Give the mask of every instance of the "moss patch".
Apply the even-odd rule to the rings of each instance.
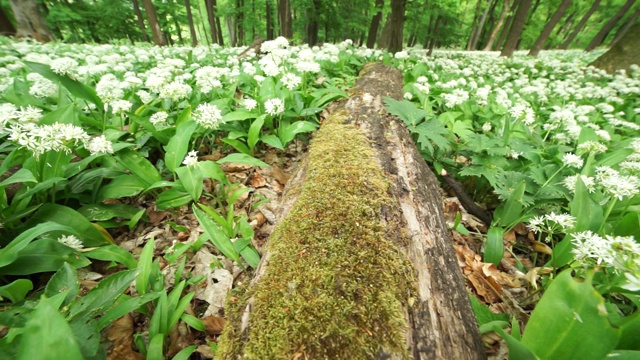
[[[372,359],[383,349],[407,356],[405,333],[407,326],[403,310],[414,291],[412,267],[400,250],[390,241],[384,238],[385,228],[380,218],[381,208],[393,204],[388,192],[389,185],[364,134],[353,126],[342,123],[344,118],[337,114],[328,119],[316,135],[310,148],[308,171],[297,202],[287,216],[276,228],[270,239],[267,251],[271,253],[268,269],[259,282],[248,290],[240,304],[250,297],[254,299],[248,333],[238,336],[238,330],[227,325],[218,354],[220,358],[275,359],[305,358],[310,359]],[[238,323],[243,308],[237,308],[230,316],[230,323]]]

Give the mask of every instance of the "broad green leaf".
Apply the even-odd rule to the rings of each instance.
[[[46,285],[44,295],[48,297],[52,297],[60,293],[66,293],[66,297],[62,305],[66,305],[77,297],[79,290],[79,283],[76,268],[65,262],[60,269],[54,274]]]
[[[542,358],[533,353],[534,352],[523,343],[504,331],[500,325],[501,321],[496,321],[486,325],[492,325],[492,330],[499,334],[506,342],[508,346],[509,350],[509,360],[532,360],[545,359],[547,358]]]
[[[186,309],[189,305],[195,294],[195,291],[187,294],[180,299],[175,307],[171,307],[171,312],[168,325],[168,329],[170,330],[176,325],[178,321],[184,313]]]
[[[44,272],[56,271],[66,263],[78,268],[89,265],[90,261],[85,257],[77,253],[77,251],[64,245],[57,241],[52,239],[40,239],[29,244],[19,252],[17,258],[10,264],[4,267],[0,268],[0,274],[5,275],[26,275]]]
[[[192,345],[183,349],[175,355],[172,359],[173,360],[188,360],[193,352],[197,349],[197,345]],[[200,330],[203,331],[205,330]]]
[[[191,195],[186,191],[175,188],[160,193],[156,200],[156,205],[157,209],[161,211],[166,209],[178,207],[186,205],[193,200],[192,199]]]
[[[492,263],[498,266],[504,254],[504,245],[503,241],[505,232],[503,228],[494,226],[491,226],[487,232],[487,239],[485,244],[484,257],[484,262]]]
[[[203,322],[199,319],[191,315],[185,313],[181,315],[181,319],[190,326],[195,329],[199,331],[203,332],[207,329],[206,328]]]
[[[509,319],[509,315],[501,313],[499,314],[493,313],[485,304],[480,302],[474,295],[469,295],[470,302],[475,315],[479,326],[495,321],[502,321],[507,322]]]
[[[257,268],[259,264],[261,259],[259,254],[256,249],[252,246],[250,245],[245,246],[240,252],[240,254],[245,261],[246,261],[248,265],[255,269],[256,268]]]
[[[615,350],[608,354],[607,354],[606,358],[609,359],[609,358],[619,360],[640,360],[640,351],[622,350]]]
[[[406,125],[416,125],[428,115],[430,113],[417,107],[415,103],[406,100],[398,101],[391,98],[385,97],[383,100],[388,112],[396,116],[402,120]]]
[[[216,162],[210,161],[201,161],[199,165],[205,178],[209,178],[217,181],[223,184],[228,184],[228,179],[225,173],[220,166]]]
[[[165,163],[168,169],[173,172],[180,166],[188,151],[191,138],[198,126],[196,122],[191,120],[183,122],[177,125],[176,129],[176,133],[165,147]]]
[[[37,224],[49,221],[65,225],[72,230],[55,233],[57,235],[63,235],[73,234],[77,236],[86,247],[98,246],[115,243],[113,238],[107,233],[101,231],[78,212],[66,206],[49,203],[42,206],[39,210],[30,220],[25,223],[24,227],[27,228]]]
[[[21,168],[8,178],[1,182],[0,183],[0,188],[11,184],[18,183],[36,183],[37,181],[29,169]]]
[[[97,353],[101,351],[103,356],[105,352],[101,347],[101,336],[98,328],[97,327],[97,321],[90,317],[78,317],[71,320],[69,324],[80,348],[81,353],[85,359],[104,358]]]
[[[104,106],[101,100],[97,95],[94,89],[78,81],[72,79],[67,76],[60,75],[53,72],[49,66],[44,64],[27,61],[21,61],[31,69],[46,78],[56,83],[59,83],[67,89],[73,95],[78,98],[90,101],[94,103],[98,109],[103,109]]]
[[[509,228],[515,225],[522,215],[523,205],[523,199],[526,187],[526,183],[523,179],[513,190],[505,203],[501,204],[494,213],[494,224]]]
[[[18,192],[14,198],[13,203],[19,200],[26,199],[33,195],[40,193],[43,193],[57,185],[60,189],[68,183],[67,179],[60,177],[51,177],[33,186],[26,186],[27,191],[23,192]]]
[[[151,280],[150,280],[153,270],[153,258],[154,246],[155,242],[152,237],[145,245],[141,253],[138,261],[137,268],[139,272],[136,279],[136,289],[138,293],[142,295],[148,293]]]
[[[136,152],[128,148],[120,151],[114,156],[118,161],[120,163],[134,175],[144,182],[147,187],[162,180],[162,176],[158,171],[151,163],[151,162]]]
[[[591,197],[588,189],[580,177],[578,177],[576,183],[574,197],[569,205],[571,214],[576,220],[574,227],[574,232],[587,231],[585,230],[597,231],[604,220],[603,208],[595,201]]]
[[[41,235],[55,231],[60,231],[69,233],[73,230],[70,227],[64,226],[54,222],[44,222],[39,224],[35,224],[15,238],[6,246],[0,250],[0,267],[6,266],[12,263],[17,259],[19,252],[29,245],[32,241]]]
[[[69,314],[69,319],[79,315],[90,316],[94,316],[103,313],[105,309],[111,306],[115,301],[130,285],[136,277],[138,270],[128,270],[119,272],[108,276],[99,282],[97,286],[92,289],[83,297],[77,300],[70,305]]]
[[[157,292],[152,292],[146,294],[135,297],[133,297],[121,302],[112,308],[107,311],[98,321],[97,325],[100,330],[104,328],[119,318],[129,313],[138,309],[143,305],[158,298],[161,294]]]
[[[193,205],[192,209],[202,228],[212,242],[221,253],[228,258],[235,261],[239,261],[238,255],[235,251],[232,243],[229,237],[224,234],[224,233],[216,223],[201,210],[194,206]]]
[[[284,150],[284,146],[281,141],[278,137],[272,134],[268,135],[263,135],[260,140],[265,143],[271,146],[280,150]]]
[[[43,116],[43,118],[39,121],[39,125],[50,125],[55,123],[59,123],[72,124],[77,126],[81,126],[81,122],[79,116],[79,112],[76,104],[71,104],[59,107]]]
[[[244,142],[239,140],[233,139],[227,137],[222,140],[223,142],[228,144],[230,145],[237,150],[242,153],[249,155],[251,154],[251,150],[249,148]]]
[[[129,219],[136,215],[140,210],[133,206],[125,204],[93,204],[89,205],[85,205],[77,211],[90,221],[104,221],[116,218]]]
[[[312,122],[306,121],[297,121],[292,124],[286,127],[280,134],[280,139],[285,146],[294,139],[297,134],[307,132],[315,131],[318,125]]]
[[[23,336],[20,343],[18,360],[31,360],[35,359],[44,360],[57,360],[61,359],[74,360],[83,360],[79,345],[69,325],[58,309],[59,303],[66,295],[63,293],[50,298],[44,298],[40,301],[25,327]]]
[[[164,339],[168,334],[159,333],[154,336],[151,339],[148,346],[146,360],[163,360],[164,358],[163,354],[164,354],[163,348],[164,346]]]
[[[247,137],[247,145],[252,152],[259,140],[261,131],[267,114],[260,115],[256,120],[251,123]]]
[[[31,281],[26,279],[18,279],[6,285],[0,287],[0,298],[5,298],[10,300],[14,304],[23,300],[24,300],[29,291],[33,290],[33,285]]]
[[[251,156],[244,154],[237,153],[233,153],[228,155],[221,159],[217,161],[218,164],[227,163],[233,163],[249,165],[263,167],[269,167],[269,165]]]
[[[621,335],[619,342],[616,347],[616,349],[627,350],[640,350],[640,311],[636,310],[636,312],[632,314],[625,318],[620,326]]]
[[[236,110],[227,113],[223,115],[222,120],[223,122],[238,121],[255,118],[259,115],[257,113],[249,112],[245,110]]]
[[[611,326],[602,296],[594,289],[591,283],[591,276],[581,282],[571,277],[572,269],[567,269],[557,276],[537,304],[528,322],[522,337],[522,343],[530,349],[541,359],[602,359],[617,346],[621,331]]]
[[[107,246],[102,246],[87,252],[82,253],[89,258],[104,261],[114,261],[121,264],[125,265],[129,269],[134,269],[137,267],[138,263],[130,252],[116,245],[105,245]]]
[[[135,196],[141,193],[146,188],[147,184],[138,177],[131,175],[120,175],[112,180],[109,184],[102,186],[97,197],[98,201],[103,201],[110,198],[115,199],[119,199],[121,198]]]
[[[138,212],[132,217],[131,218],[128,224],[129,229],[132,230],[135,228],[135,227],[146,213],[147,212],[143,209]]]
[[[179,178],[182,184],[191,197],[193,201],[198,201],[202,195],[203,189],[203,179],[204,179],[202,171],[198,165],[192,166],[184,166],[174,169]]]

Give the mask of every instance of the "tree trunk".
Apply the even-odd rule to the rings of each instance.
[[[216,25],[217,29],[218,39],[218,44],[222,46],[224,46],[224,40],[221,23],[220,17],[217,16],[217,2],[216,0],[212,0],[214,17],[214,21]]]
[[[155,44],[159,46],[167,46],[167,41],[160,27],[155,9],[153,5],[152,0],[142,0],[142,1],[152,34],[153,38]]]
[[[476,4],[476,8],[474,13],[474,17],[472,22],[470,35],[469,38],[467,45],[466,50],[469,51],[471,50],[471,46],[473,39],[473,37],[476,31],[479,16],[482,2],[482,0],[477,0]]]
[[[265,5],[266,3],[266,30],[267,40],[273,40],[275,37],[274,26],[273,22],[272,7],[271,2],[270,0],[266,0]]]
[[[504,46],[500,56],[511,57],[515,51],[517,47],[518,42],[524,29],[527,17],[529,11],[531,6],[532,0],[521,0],[515,15]]]
[[[0,7],[0,35],[9,36],[15,36],[16,34],[16,30],[14,26],[9,19],[9,18],[2,7]]]
[[[198,45],[196,30],[194,25],[193,18],[191,10],[190,0],[185,0],[185,5],[190,32],[191,39],[193,48],[194,47]]]
[[[149,42],[151,41],[147,32],[145,24],[143,15],[140,9],[138,0],[133,0],[133,8],[136,15],[137,21],[142,34],[142,37],[145,42]]]
[[[306,41],[309,46],[313,46],[318,43],[319,23],[319,13],[321,4],[321,0],[312,0],[309,4],[313,7],[308,10],[307,16],[309,20],[307,27],[307,32]]]
[[[391,0],[391,12],[386,22],[378,44],[380,48],[384,48],[393,53],[401,51],[403,48],[403,33],[405,14],[406,0]]]
[[[589,19],[598,8],[601,0],[595,0],[590,8],[581,19],[576,27],[569,36],[563,43],[558,49],[566,50],[576,37],[586,24]]]
[[[489,0],[489,2],[482,15],[476,28],[476,30],[474,34],[473,35],[470,50],[476,50],[479,38],[481,33],[482,33],[483,29],[488,13],[488,11],[492,8],[492,4],[494,0]]]
[[[176,26],[176,31],[180,44],[184,45],[184,40],[182,34],[182,30],[180,26],[180,24],[177,18],[177,17],[172,14],[171,16],[173,20],[174,24],[175,28]]]
[[[53,41],[54,38],[43,17],[39,10],[35,0],[10,0],[10,4],[16,21],[16,37],[21,38],[27,37],[32,38],[40,42],[46,42]]]
[[[237,41],[236,39],[237,46],[242,46],[244,43],[245,34],[244,23],[244,11],[245,13],[244,4],[244,0],[237,0],[236,4],[237,8],[236,20],[237,34]]]
[[[437,179],[422,158],[404,124],[385,113],[382,96],[402,99],[402,72],[381,64],[368,64],[362,71],[351,98],[331,106],[331,114],[315,135],[308,154],[287,186],[276,225],[253,280],[227,311],[228,320],[219,343],[218,359],[237,359],[248,353],[259,359],[297,358],[302,359],[484,359],[485,354],[473,313],[443,217],[440,190]]]
[[[366,47],[369,48],[374,48],[377,38],[378,31],[383,14],[382,11],[384,7],[384,0],[376,0],[375,5],[375,12],[371,20],[371,21],[367,38]]]
[[[591,51],[602,44],[609,33],[620,19],[621,19],[636,1],[637,0],[627,0],[626,2],[619,10],[610,20],[606,22],[600,30],[595,36],[586,48],[585,51]]]
[[[631,16],[627,21],[618,31],[615,36],[610,45],[612,47],[620,41],[626,34],[630,29],[635,22],[640,16],[640,9],[637,9]],[[636,36],[640,36],[640,34],[636,34]],[[640,60],[638,60],[638,64],[640,64]]]
[[[235,29],[236,31],[235,17],[233,16],[228,16],[224,19],[226,20],[227,28],[229,32],[229,36],[230,46],[233,47],[237,46],[236,43],[236,36]]]
[[[497,22],[490,35],[487,43],[483,50],[484,51],[491,51],[497,34],[502,26],[506,17],[511,1],[512,0],[505,0],[499,17]]]
[[[631,64],[640,64],[640,23],[639,23],[632,26],[626,34],[613,46],[604,54],[602,55],[591,64],[610,73],[623,69],[629,73]]]
[[[553,30],[557,24],[561,19],[573,2],[573,0],[562,0],[558,8],[549,21],[545,26],[533,45],[528,55],[533,56],[537,56],[540,51],[544,45],[545,42],[551,34]]]
[[[292,21],[291,8],[289,0],[278,0],[277,5],[278,3],[278,17],[280,25],[280,35],[286,38],[293,38]]]
[[[503,47],[510,29],[512,25],[514,16],[517,9],[519,5],[522,0],[515,0],[512,4],[505,23],[500,34],[500,36],[494,48],[499,49]]]
[[[205,3],[207,13],[208,21],[210,27],[210,31],[212,42],[212,43],[216,44],[219,43],[218,40],[218,35],[215,17],[214,9],[213,0],[206,0]]]

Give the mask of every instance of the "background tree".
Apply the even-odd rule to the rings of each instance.
[[[185,5],[190,32],[191,39],[193,48],[194,47],[198,45],[196,30],[194,24],[191,8],[190,0],[185,0]]]
[[[601,0],[594,0],[594,1],[589,9],[583,16],[577,25],[571,33],[558,49],[566,50],[580,32],[582,30],[589,19],[597,10],[600,4]]]
[[[0,8],[0,35],[9,36],[13,36],[16,34],[16,30],[14,25],[13,24],[10,20],[3,7],[1,5]]]
[[[484,27],[489,11],[492,7],[495,0],[489,0],[484,9],[480,17],[476,26],[472,30],[468,45],[466,50],[474,50],[477,48],[477,44]],[[480,0],[477,2],[479,3],[482,1]]]
[[[152,0],[142,0],[146,15],[149,22],[149,26],[151,30],[153,38],[155,44],[159,46],[167,46],[167,41],[162,30],[158,21],[158,18]]]
[[[613,46],[604,54],[594,61],[591,65],[598,67],[610,73],[623,69],[629,73],[632,64],[638,64],[640,57],[640,41],[638,35],[640,32],[640,23],[639,23],[632,26],[630,30]]]
[[[291,5],[289,0],[277,0],[277,7],[278,17],[280,28],[280,35],[288,38],[292,38],[293,36],[292,22]]]
[[[366,48],[374,48],[377,39],[380,23],[382,19],[383,15],[382,11],[384,7],[384,0],[375,0],[374,14],[372,16],[369,28],[368,33],[366,44]]]
[[[588,51],[594,50],[594,49],[602,44],[609,33],[615,26],[618,21],[625,15],[634,4],[637,0],[627,0],[624,4],[613,17],[612,17],[604,24],[600,30],[594,37],[585,50]]]
[[[143,15],[140,9],[138,0],[133,0],[133,8],[136,15],[137,21],[142,34],[143,38],[145,42],[150,42],[150,39],[148,34],[147,33]]]
[[[380,48],[384,48],[393,53],[403,50],[403,36],[406,0],[391,0],[391,12],[386,22],[378,44]]]
[[[515,15],[504,46],[500,55],[501,56],[511,57],[515,51],[525,26],[527,16],[531,7],[532,0],[521,0]]]
[[[511,5],[512,0],[505,0],[500,14],[498,20],[490,34],[487,42],[483,50],[484,51],[491,51],[496,37],[503,25],[509,8]]]
[[[46,23],[41,13],[35,0],[11,0],[10,2],[16,23],[16,37],[29,37],[41,42],[46,42],[53,41],[54,37]]]
[[[573,2],[573,0],[562,0],[562,1],[553,15],[540,34],[531,48],[529,54],[531,56],[537,56],[540,51],[544,45],[545,41],[549,38],[553,30]]]
[[[629,31],[636,21],[640,16],[640,8],[638,8],[627,20],[623,26],[621,26],[615,36],[610,45],[612,47],[620,41]],[[640,36],[640,34],[636,33],[637,36]]]

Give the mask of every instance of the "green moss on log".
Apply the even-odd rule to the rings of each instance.
[[[403,253],[389,240],[384,237],[385,227],[381,220],[382,205],[394,206],[388,194],[389,185],[364,134],[352,125],[344,124],[344,116],[337,114],[328,119],[317,133],[310,148],[307,177],[301,187],[298,200],[290,212],[276,228],[270,239],[267,250],[271,255],[267,269],[261,279],[247,291],[229,315],[230,319],[223,335],[218,353],[218,358],[277,359],[305,358],[310,359],[370,359],[376,357],[381,349],[408,357],[405,334],[407,327],[404,311],[415,291],[413,269]],[[238,328],[245,302],[253,298],[248,332],[241,335]]]

